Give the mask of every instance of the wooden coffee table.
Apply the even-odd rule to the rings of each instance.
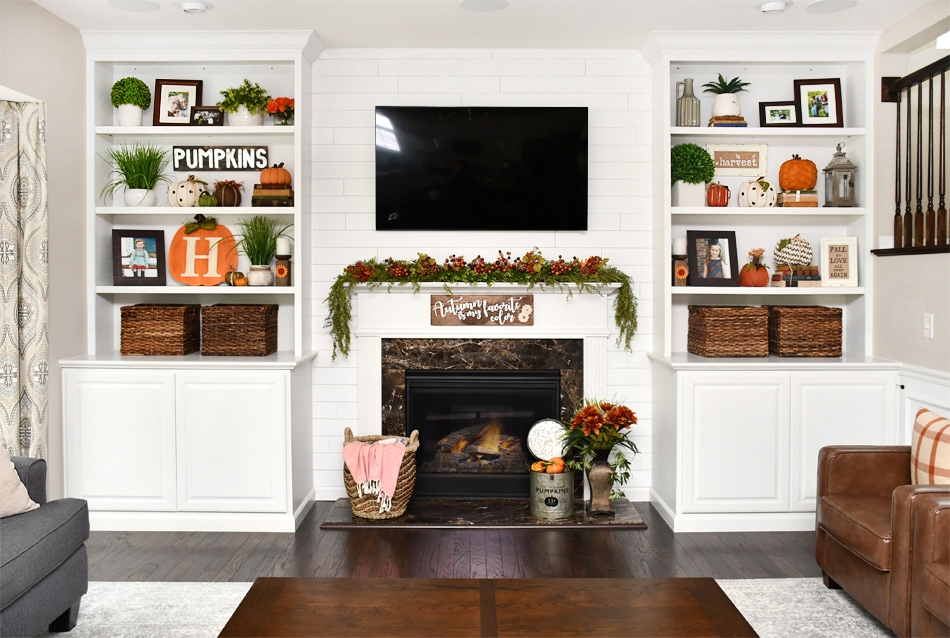
[[[645,579],[350,579],[258,578],[221,633],[221,637],[284,636],[533,636],[651,636],[757,636],[752,628],[712,578]]]

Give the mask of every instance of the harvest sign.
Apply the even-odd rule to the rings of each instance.
[[[431,295],[431,304],[430,325],[443,326],[465,325],[478,326],[533,325],[534,311],[533,295]]]

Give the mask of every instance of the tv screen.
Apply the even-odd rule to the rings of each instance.
[[[376,230],[587,230],[587,189],[588,115],[586,107],[415,107],[381,106],[376,108]]]

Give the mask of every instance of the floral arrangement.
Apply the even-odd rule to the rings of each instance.
[[[745,269],[752,270],[752,269],[769,268],[765,261],[764,256],[765,250],[762,248],[757,248],[753,250],[750,250],[748,254],[749,259],[749,263],[744,266]]]
[[[636,414],[626,406],[598,400],[587,400],[584,405],[576,411],[572,420],[567,425],[565,440],[574,453],[566,465],[573,470],[590,470],[592,460],[598,456],[606,457],[614,448],[626,448],[635,455],[639,452],[637,446],[628,436],[631,425],[638,423]],[[630,478],[630,463],[619,449],[614,455],[614,460],[610,462],[612,483],[615,489],[611,492],[611,499],[622,495],[618,488]]]
[[[278,97],[269,100],[266,107],[267,113],[274,117],[278,125],[287,125],[294,119],[294,98]]]
[[[618,343],[631,351],[631,341],[637,328],[637,301],[633,293],[631,278],[618,269],[607,265],[608,259],[598,256],[567,260],[560,256],[555,260],[546,260],[539,249],[535,248],[521,257],[511,260],[511,251],[503,254],[499,249],[497,258],[492,263],[479,256],[469,262],[462,256],[451,255],[440,264],[427,254],[418,253],[418,258],[412,261],[389,258],[381,262],[373,258],[356,262],[346,267],[332,284],[327,298],[328,314],[324,327],[329,329],[333,343],[333,360],[339,352],[346,357],[350,352],[353,286],[363,283],[373,287],[411,284],[417,292],[421,282],[441,282],[450,295],[449,283],[485,284],[502,283],[526,284],[530,289],[536,285],[566,288],[565,284],[575,284],[580,292],[598,292],[607,284],[620,284],[614,304],[616,324],[619,330]]]

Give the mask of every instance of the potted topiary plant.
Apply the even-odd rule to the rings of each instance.
[[[151,105],[151,93],[149,87],[140,79],[133,77],[125,77],[115,82],[112,87],[110,96],[112,105],[118,110],[118,126],[141,126],[143,122],[143,112]]]
[[[269,286],[274,284],[274,277],[270,265],[276,254],[277,244],[277,238],[285,235],[285,231],[290,228],[292,223],[281,227],[275,218],[261,215],[257,215],[250,218],[239,220],[237,224],[241,231],[241,238],[236,241],[236,246],[242,250],[250,261],[251,265],[247,275],[248,286]]]
[[[712,113],[713,117],[725,116],[739,116],[741,111],[738,99],[737,93],[744,90],[751,83],[743,81],[738,77],[728,81],[720,73],[717,80],[703,85],[705,92],[713,93],[715,96],[712,108]]]
[[[135,143],[130,145],[111,147],[104,159],[112,164],[109,181],[103,188],[99,196],[105,201],[106,197],[113,198],[116,190],[125,189],[125,201],[128,206],[155,206],[157,197],[153,189],[161,182],[170,182],[170,178],[164,174],[168,164],[168,151],[148,144]]]
[[[672,201],[672,206],[705,206],[705,184],[713,179],[715,169],[713,159],[705,148],[693,143],[677,144],[671,148],[671,179],[673,184]]]
[[[245,78],[240,86],[219,91],[223,97],[217,104],[226,115],[228,126],[262,126],[270,97],[265,90],[259,84],[251,82]]]

